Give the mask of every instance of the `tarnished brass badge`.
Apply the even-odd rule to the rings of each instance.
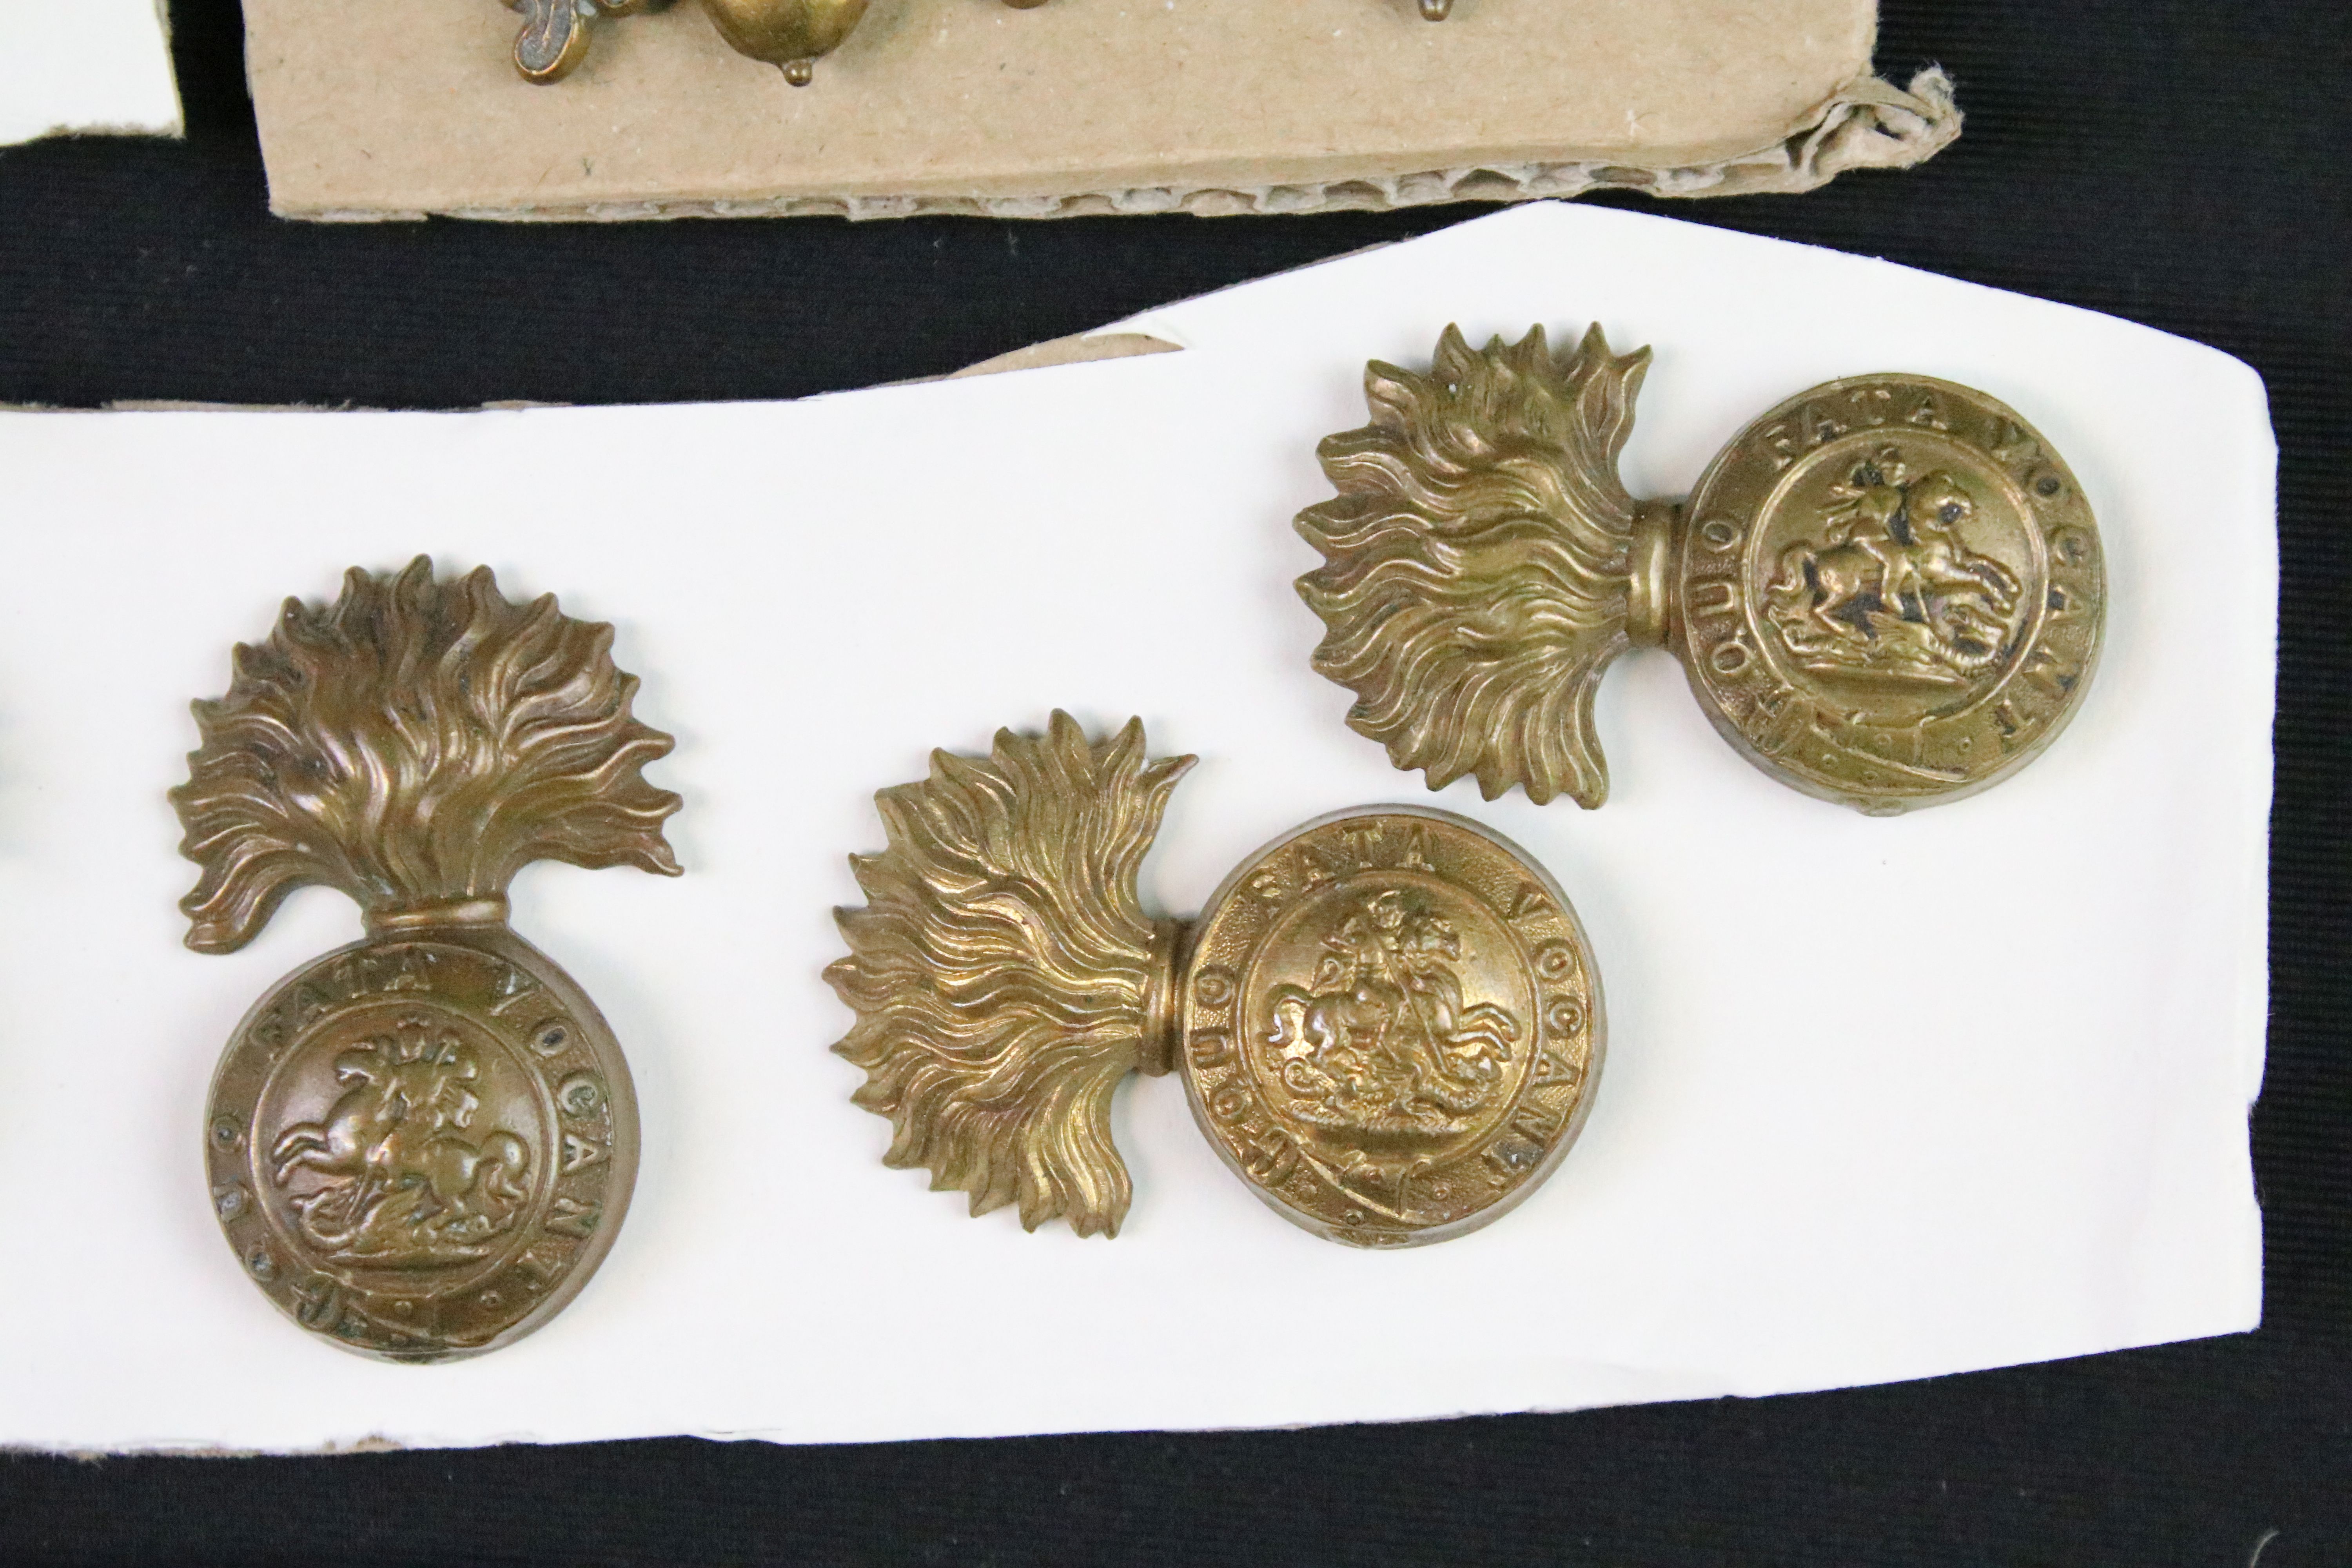
[[[703,0],[704,6],[720,37],[740,54],[779,67],[792,86],[807,86],[814,79],[814,62],[844,43],[862,19],[871,0]],[[585,56],[592,24],[602,17],[666,7],[669,0],[508,0],[525,18],[512,54],[518,73],[533,83],[552,83],[569,74]],[[1045,0],[1003,0],[1011,8],[1034,9]]]
[[[323,883],[361,903],[368,935],[292,973],[254,1005],[229,1039],[210,1089],[205,1148],[215,1211],[242,1267],[269,1298],[304,1327],[349,1349],[397,1361],[436,1361],[498,1349],[542,1324],[583,1287],[612,1244],[635,1175],[639,1129],[628,1067],[604,1018],[570,977],[507,927],[509,880],[535,858],[677,874],[662,825],[681,803],[640,776],[673,742],[629,715],[636,682],[611,662],[612,627],[562,616],[551,595],[522,605],[505,600],[487,567],[445,584],[422,556],[389,580],[353,568],[331,607],[289,601],[266,644],[236,647],[229,695],[194,705],[203,742],[172,798],[202,878],[183,903],[194,950],[224,953],[246,945],[295,886]]]
[[[1572,908],[1548,873],[1499,837],[1454,815],[1412,806],[1344,812],[1298,827],[1234,870],[1197,921],[1152,921],[1138,903],[1136,875],[1188,757],[1147,761],[1140,721],[1096,743],[1058,710],[1043,739],[1001,731],[986,760],[935,752],[930,778],[878,794],[888,849],[851,859],[868,907],[836,912],[852,953],[825,973],[858,1021],[835,1049],[869,1075],[855,1101],[893,1122],[887,1164],[931,1170],[933,1189],[967,1191],[974,1215],[1013,1202],[1028,1229],[1064,1217],[1079,1235],[1115,1235],[1130,1204],[1129,1176],[1110,1136],[1111,1097],[1127,1074],[1181,1071],[1197,1120],[1228,1164],[1280,1214],[1319,1236],[1366,1247],[1446,1240],[1492,1221],[1527,1195],[1560,1160],[1583,1121],[1602,1060],[1603,1022],[1598,974]]]
[[[1371,424],[1325,440],[1319,456],[1339,496],[1299,515],[1297,529],[1328,560],[1297,585],[1328,628],[1314,667],[1359,696],[1348,721],[1437,788],[1471,774],[1489,799],[1517,784],[1538,803],[1564,792],[1589,808],[1604,801],[1608,778],[1591,721],[1593,695],[1607,664],[1628,647],[1672,647],[1717,728],[1761,769],[1804,792],[1880,815],[1958,797],[1998,782],[2050,743],[2081,700],[2100,648],[2105,592],[2099,534],[2083,490],[2054,449],[2014,412],[1979,391],[1927,377],[1879,374],[1835,381],[1798,395],[1755,421],[1717,456],[1686,503],[1635,500],[1616,472],[1649,352],[1614,356],[1596,326],[1571,355],[1555,357],[1542,331],[1476,351],[1449,327],[1427,376],[1374,362],[1366,377]]]

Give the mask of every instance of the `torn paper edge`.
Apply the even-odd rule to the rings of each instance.
[[[53,123],[39,130],[0,135],[0,150],[64,137],[137,137],[184,140],[185,135],[184,99],[179,89],[172,49],[172,28],[167,0],[151,0],[159,35],[163,78],[172,97],[169,121],[148,123],[110,121],[70,121]]]

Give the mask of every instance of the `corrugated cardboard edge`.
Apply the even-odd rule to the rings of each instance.
[[[283,215],[323,222],[411,220],[437,216],[502,221],[626,221],[682,217],[838,216],[856,221],[942,215],[1026,219],[1181,213],[1208,216],[1387,210],[1454,202],[1502,202],[1571,197],[1597,189],[1632,189],[1674,197],[1798,193],[1813,189],[1851,170],[1906,168],[1933,156],[1957,139],[1963,126],[1950,79],[1939,67],[1916,73],[1906,90],[1874,76],[1855,78],[1804,115],[1785,136],[1752,152],[1700,165],[1656,166],[1590,160],[1535,161],[1323,182],[1270,182],[1244,188],[1158,186],[1051,195],[994,196],[840,196],[710,201],[649,201],[570,206],[467,207],[425,211],[358,209]]]

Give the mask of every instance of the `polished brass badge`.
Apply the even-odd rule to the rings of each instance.
[[[629,715],[636,682],[611,662],[612,627],[562,616],[551,595],[524,605],[505,600],[487,568],[445,584],[421,557],[393,579],[352,569],[335,605],[315,608],[289,599],[266,644],[236,647],[228,696],[194,704],[203,742],[172,798],[202,878],[183,903],[194,950],[226,953],[246,945],[297,885],[327,884],[361,903],[368,935],[290,973],[253,1006],[230,1037],[211,1086],[205,1142],[215,1210],[244,1269],[272,1300],[304,1327],[350,1350],[398,1361],[428,1362],[495,1350],[540,1327],[583,1287],[607,1250],[626,1210],[637,1159],[638,1121],[626,1060],[597,1009],[562,971],[506,926],[509,879],[535,858],[677,873],[662,826],[680,801],[640,776],[673,742]]]
[[[1527,1195],[1561,1159],[1589,1110],[1605,1037],[1598,975],[1574,910],[1549,875],[1507,841],[1456,816],[1414,806],[1345,812],[1298,827],[1235,868],[1196,921],[1151,921],[1137,900],[1137,872],[1189,757],[1148,761],[1140,721],[1091,744],[1074,719],[1056,711],[1043,739],[1002,731],[986,760],[934,752],[931,777],[877,795],[889,847],[851,861],[869,905],[836,915],[852,952],[825,973],[858,1021],[835,1049],[868,1073],[855,1100],[893,1122],[887,1164],[931,1170],[933,1188],[966,1191],[974,1215],[1015,1203],[1025,1227],[1063,1217],[1081,1235],[1115,1235],[1130,1204],[1129,1176],[1110,1136],[1111,1097],[1129,1072],[1181,1073],[1196,1119],[1227,1163],[1280,1214],[1318,1235],[1360,1246],[1406,1246],[1448,1239],[1494,1220]]]
[[[1840,379],[1796,395],[1754,422],[1717,456],[1685,504],[1635,500],[1616,472],[1649,353],[1615,356],[1595,326],[1571,355],[1555,357],[1539,328],[1517,343],[1475,350],[1449,327],[1426,376],[1375,362],[1366,377],[1371,424],[1325,440],[1319,457],[1339,497],[1302,512],[1297,529],[1327,559],[1297,586],[1328,629],[1314,667],[1359,696],[1348,721],[1437,788],[1468,774],[1490,799],[1517,784],[1538,803],[1564,792],[1587,807],[1601,805],[1609,781],[1593,727],[1592,699],[1606,665],[1628,647],[1670,647],[1717,728],[1759,767],[1799,789],[1877,815],[1951,799],[1997,783],[2050,743],[2081,700],[2100,648],[2105,591],[2098,530],[2081,488],[2053,448],[2013,411],[1979,391],[1927,377],[1885,374]]]

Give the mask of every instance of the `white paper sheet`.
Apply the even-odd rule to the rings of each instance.
[[[159,0],[0,0],[0,146],[61,133],[182,134],[182,113],[170,58],[166,20]]]
[[[0,1104],[2,1443],[77,1447],[455,1444],[694,1433],[808,1441],[1402,1418],[1868,1384],[2242,1330],[2259,1318],[2259,1229],[2244,1122],[2263,1059],[2266,827],[2275,590],[2272,448],[2260,383],[2225,355],[2126,323],[1876,263],[1640,216],[1536,205],[1156,312],[1138,322],[1189,352],[782,404],[416,415],[148,414],[0,416]],[[2106,655],[2073,728],[2021,775],[1974,799],[1876,821],[1775,784],[1717,739],[1664,654],[1622,660],[1599,709],[1615,792],[1600,813],[1449,789],[1438,802],[1500,829],[1550,866],[1589,926],[1609,995],[1610,1059],[1585,1135],[1552,1181],[1503,1222],[1460,1241],[1396,1254],[1353,1251],[1287,1226],[1223,1170],[1170,1079],[1130,1083],[1117,1116],[1139,1196],[1116,1242],[1022,1230],[879,1163],[887,1126],[847,1101],[860,1074],[825,1050],[849,1021],[818,973],[841,950],[828,911],[858,897],[843,858],[883,842],[870,794],[1064,704],[1097,727],[1141,714],[1160,752],[1198,752],[1143,879],[1149,903],[1189,915],[1238,858],[1328,809],[1429,796],[1341,721],[1350,698],[1308,668],[1319,628],[1289,585],[1317,561],[1288,519],[1324,495],[1316,440],[1361,422],[1364,359],[1424,363],[1441,327],[1571,337],[1596,315],[1617,344],[1657,347],[1624,471],[1637,494],[1679,495],[1738,426],[1793,391],[1836,375],[1897,367],[1975,384],[2018,408],[2062,450],[2098,510],[2112,579]],[[618,625],[617,658],[645,678],[638,712],[680,740],[653,777],[681,793],[681,880],[542,865],[516,884],[516,926],[583,982],[625,1042],[643,1099],[646,1157],[634,1208],[603,1273],[553,1324],[509,1351],[441,1368],[380,1365],[316,1342],[282,1321],[243,1277],[210,1215],[198,1145],[206,1079],[241,1010],[285,972],[359,931],[348,901],[306,891],[242,954],[190,954],[173,903],[192,880],[163,791],[184,776],[191,699],[225,689],[229,643],[266,635],[281,595],[330,596],[345,564],[395,567],[419,550]]]

